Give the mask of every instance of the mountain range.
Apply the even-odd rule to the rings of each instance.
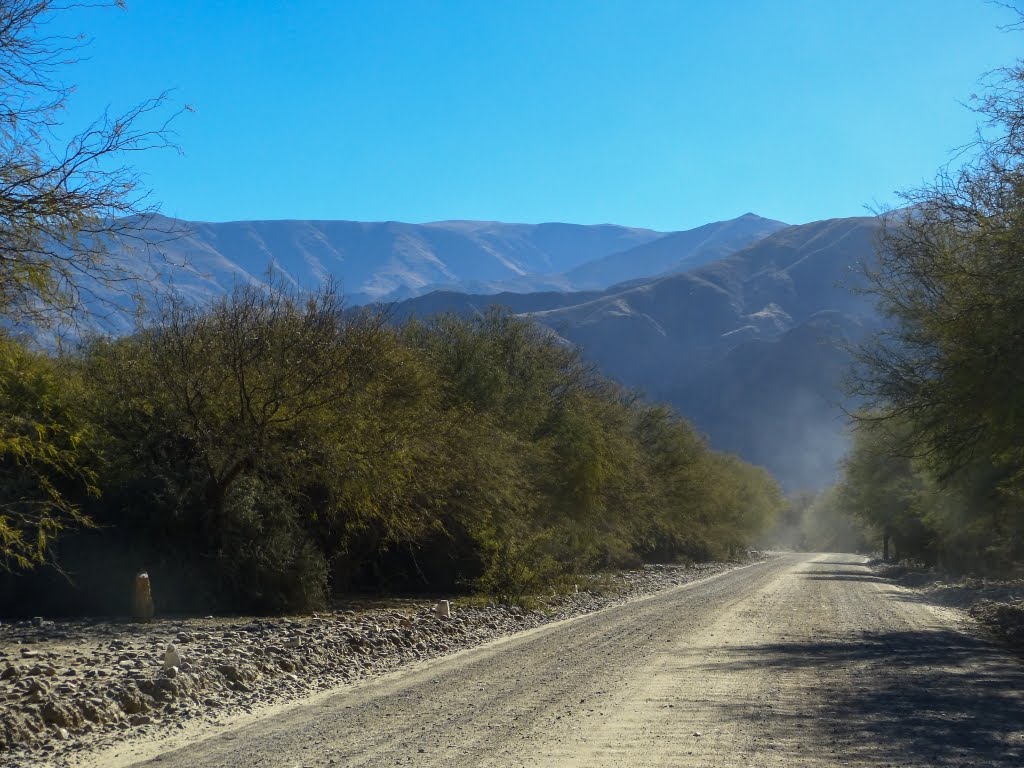
[[[850,358],[844,347],[878,325],[874,309],[864,297],[851,291],[859,279],[856,264],[870,255],[877,226],[875,218],[836,219],[792,226],[752,214],[683,231],[665,232],[613,225],[531,224],[461,221],[427,223],[320,221],[187,222],[159,217],[147,219],[140,238],[148,247],[124,252],[147,277],[147,292],[173,291],[198,302],[226,292],[239,283],[264,281],[271,270],[299,287],[313,287],[329,277],[340,281],[349,304],[388,304],[396,318],[448,311],[468,313],[496,304],[536,319],[576,346],[606,374],[656,399],[668,401],[706,433],[712,445],[767,467],[790,489],[828,485],[846,444],[844,409],[854,406],[841,395],[840,380]],[[126,312],[105,328],[121,333],[131,326]]]
[[[676,271],[717,258],[786,225],[749,214],[733,220],[709,224],[690,231],[667,233],[608,224],[584,225],[557,223],[528,224],[470,221],[450,221],[416,224],[397,222],[295,221],[190,222],[153,215],[134,221],[131,244],[146,243],[146,248],[123,249],[138,260],[157,290],[173,286],[175,291],[196,298],[224,292],[240,282],[263,281],[271,268],[299,286],[315,286],[329,276],[340,281],[350,304],[395,301],[443,288],[489,294],[506,289],[523,292],[553,287],[562,290],[603,289],[616,282]]]

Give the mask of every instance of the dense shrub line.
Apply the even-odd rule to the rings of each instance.
[[[472,319],[446,316],[395,325],[382,313],[346,311],[332,286],[307,295],[278,288],[245,287],[204,307],[172,302],[156,321],[129,337],[96,339],[59,358],[30,352],[6,340],[3,381],[36,382],[0,390],[6,420],[28,413],[21,427],[4,422],[1,469],[5,474],[0,525],[6,566],[18,570],[52,556],[71,582],[48,567],[4,578],[4,604],[26,610],[60,612],[124,612],[132,574],[148,569],[161,610],[283,611],[318,606],[334,591],[367,589],[399,591],[477,589],[507,600],[537,590],[578,571],[640,562],[723,557],[744,546],[770,521],[780,503],[777,486],[764,471],[709,449],[690,424],[665,407],[651,404],[600,376],[580,359],[578,352],[538,325],[494,309]],[[36,518],[18,517],[18,505],[35,504]],[[34,449],[16,454],[18,431]],[[74,526],[53,545],[52,537],[67,524]]]

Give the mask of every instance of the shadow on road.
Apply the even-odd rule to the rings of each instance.
[[[867,633],[859,640],[785,643],[732,647],[721,663],[707,665],[709,673],[773,669],[783,677],[810,669],[841,675],[840,685],[807,690],[800,701],[773,703],[772,721],[782,719],[780,748],[791,747],[794,759],[808,756],[799,749],[809,732],[818,732],[817,743],[826,743],[843,762],[864,765],[1024,766],[1024,674],[1019,666],[984,641],[948,630]],[[766,716],[749,702],[727,704],[729,718],[759,721]]]
[[[816,581],[848,581],[871,582],[887,582],[883,578],[869,574],[865,574],[846,572],[819,572],[807,573],[801,577],[805,580]]]
[[[809,565],[816,566],[846,566],[851,567],[869,568],[871,564],[861,561],[856,562],[848,561],[835,561],[829,560],[827,561],[813,562]]]

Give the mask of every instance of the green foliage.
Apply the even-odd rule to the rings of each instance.
[[[1017,554],[1018,529],[1013,525],[1014,508],[1000,488],[1005,479],[996,468],[977,463],[949,478],[939,479],[930,460],[908,451],[914,428],[904,418],[863,415],[845,464],[841,482],[828,493],[830,515],[837,530],[851,523],[888,558],[912,559],[958,571],[1001,571],[1011,566]]]
[[[691,426],[666,408],[648,404],[598,375],[573,350],[538,325],[496,309],[469,319],[444,316],[395,328],[381,315],[346,311],[332,285],[306,295],[275,286],[268,290],[246,287],[203,308],[170,303],[154,324],[127,338],[94,341],[60,363],[75,384],[81,419],[88,425],[100,500],[76,496],[101,528],[96,536],[75,539],[75,563],[93,546],[116,578],[127,578],[132,567],[145,567],[162,579],[162,609],[280,611],[320,606],[334,589],[477,589],[505,600],[523,600],[580,571],[663,560],[733,556],[769,524],[781,503],[778,488],[764,471],[708,449]],[[38,366],[55,366],[48,358],[32,358]]]
[[[870,533],[865,528],[863,521],[852,515],[840,503],[839,488],[833,487],[815,495],[811,502],[802,511],[799,523],[799,527],[803,550],[809,551],[846,552],[870,552],[872,547]]]
[[[16,342],[0,337],[0,568],[27,569],[45,562],[52,542],[63,529],[91,524],[76,501],[76,497],[97,495],[96,477],[88,462],[92,429],[77,407],[78,383],[57,362],[44,355],[31,352]]]
[[[1024,366],[1024,264],[1020,257],[1024,244],[1024,67],[1019,64],[997,73],[991,86],[975,103],[985,123],[974,146],[977,154],[957,173],[944,172],[932,185],[905,194],[907,208],[887,218],[876,261],[865,270],[873,292],[891,327],[860,350],[854,393],[865,397],[872,408],[859,419],[868,425],[856,443],[846,470],[844,499],[886,540],[894,536],[901,544],[900,554],[988,569],[1024,556],[1024,440],[1024,393],[1019,375]]]
[[[170,146],[168,123],[145,126],[148,118],[161,111],[165,97],[149,100],[120,115],[103,115],[76,134],[64,115],[72,89],[59,78],[62,68],[73,63],[85,37],[47,33],[56,16],[69,13],[77,4],[60,5],[44,0],[11,0],[0,3],[0,240],[0,323],[5,333],[22,322],[37,329],[71,319],[104,288],[135,277],[127,261],[112,257],[111,240],[138,232],[149,209],[135,169],[119,163],[132,152]],[[92,428],[76,407],[78,383],[54,361],[32,353],[5,336],[0,341],[0,568],[21,570],[36,566],[50,558],[52,541],[65,529],[91,525],[80,504],[98,493],[91,452]]]

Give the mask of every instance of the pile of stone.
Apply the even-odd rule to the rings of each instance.
[[[657,566],[624,573],[578,585],[567,594],[545,598],[537,611],[508,606],[391,601],[386,606],[274,619],[159,619],[146,623],[100,621],[26,622],[0,625],[0,752],[17,759],[13,764],[29,764],[40,759],[59,762],[86,744],[109,743],[135,734],[185,726],[191,721],[218,722],[227,715],[253,711],[256,707],[292,700],[387,671],[403,663],[440,656],[528,628],[589,612],[729,569],[736,563],[692,566]]]

